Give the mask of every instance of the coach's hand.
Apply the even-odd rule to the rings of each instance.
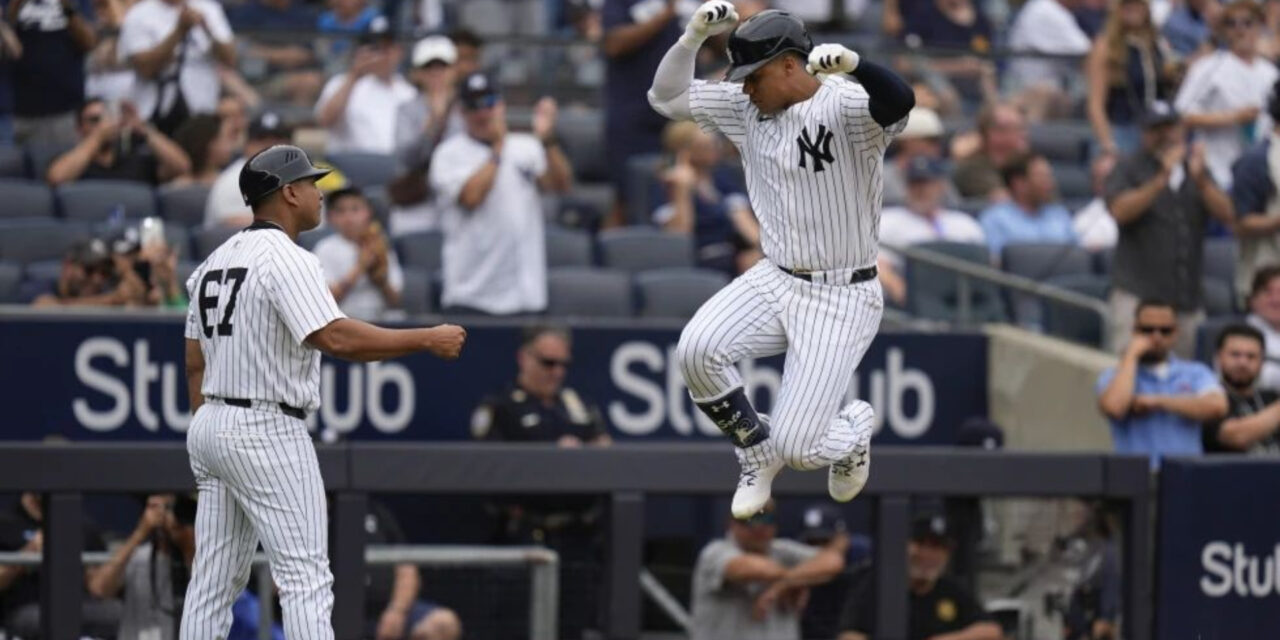
[[[692,43],[700,44],[709,37],[729,32],[737,25],[739,19],[734,5],[724,0],[711,0],[701,5],[694,13],[686,27],[685,38]]]
[[[429,335],[429,342],[427,350],[438,357],[448,360],[452,360],[459,357],[466,338],[466,330],[456,325],[447,324],[428,329]]]
[[[389,608],[384,611],[379,620],[376,636],[376,640],[399,640],[406,637],[407,615],[405,612]]]
[[[851,73],[858,67],[860,58],[857,53],[839,44],[823,44],[815,47],[809,55],[807,69],[812,74]]]

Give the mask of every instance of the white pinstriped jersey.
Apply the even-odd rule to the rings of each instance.
[[[792,269],[817,271],[868,267],[876,263],[882,188],[882,168],[884,153],[893,136],[905,127],[907,117],[885,128],[870,116],[867,91],[859,84],[841,75],[828,75],[815,95],[772,117],[763,118],[738,84],[694,80],[689,91],[690,109],[695,120],[705,131],[723,133],[741,151],[750,201],[760,224],[763,253],[779,266]]]
[[[320,352],[304,342],[311,333],[344,316],[332,295],[317,257],[294,243],[283,231],[273,228],[250,228],[229,238],[200,265],[186,283],[190,302],[185,332],[186,338],[199,340],[206,364],[202,388],[203,395],[287,404],[311,412],[320,407]]]

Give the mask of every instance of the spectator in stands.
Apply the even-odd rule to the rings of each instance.
[[[773,0],[771,4],[773,8],[789,12],[815,29],[820,25],[825,28],[842,29],[847,30],[855,25],[864,14],[869,4],[868,0],[848,0],[843,3],[843,16],[836,15],[836,6],[825,0]],[[745,19],[742,13],[742,8],[737,6],[740,18]],[[743,2],[735,2],[735,5],[748,4]]]
[[[381,13],[377,7],[373,6],[366,0],[333,0],[329,3],[330,9],[324,12],[318,17],[316,25],[318,30],[323,33],[342,34],[353,36],[359,36],[368,32],[375,18],[382,17]]]
[[[1244,300],[1249,294],[1255,271],[1264,266],[1280,263],[1280,205],[1276,198],[1280,167],[1273,167],[1269,159],[1273,149],[1280,149],[1274,142],[1280,132],[1280,82],[1276,83],[1269,100],[1268,113],[1273,124],[1272,131],[1242,155],[1232,166],[1233,179],[1230,192],[1236,218],[1233,230],[1238,239],[1239,247],[1235,287],[1237,294]]]
[[[1176,350],[1181,357],[1192,357],[1196,328],[1203,319],[1201,292],[1203,241],[1210,217],[1230,225],[1234,212],[1229,198],[1217,185],[1207,166],[1206,152],[1199,143],[1188,150],[1179,116],[1167,103],[1154,103],[1142,119],[1143,131],[1142,150],[1119,163],[1108,180],[1106,203],[1119,228],[1119,238],[1111,274],[1112,287],[1110,295],[1112,348],[1117,349],[1128,334],[1140,299],[1153,298],[1169,301],[1177,311],[1180,337]]]
[[[368,565],[365,574],[365,637],[381,640],[456,640],[462,636],[461,621],[453,610],[421,598],[422,580],[418,567],[410,563],[391,565]],[[408,541],[392,512],[382,503],[371,499],[365,520],[366,546],[405,545]]]
[[[13,121],[14,98],[13,93],[13,67],[15,63],[22,55],[22,46],[16,34],[5,20],[0,20],[0,143],[7,144],[12,144],[14,140]]]
[[[305,25],[315,23],[319,18],[310,4],[293,0],[249,0],[231,6],[227,12],[232,26],[266,30],[295,31]],[[345,4],[335,2],[333,11],[327,12],[331,17],[340,5]],[[249,47],[271,47],[275,46],[255,43]],[[302,56],[297,56],[297,60],[303,60]],[[291,48],[298,45],[286,45]],[[282,47],[276,51],[285,51]]]
[[[974,595],[958,582],[945,575],[954,545],[954,536],[945,517],[939,514],[918,517],[913,522],[907,548],[907,562],[909,595],[907,637],[916,640],[948,638],[963,638],[967,640],[1000,640],[1004,637],[1001,628],[994,622]],[[841,619],[839,640],[864,640],[875,637],[876,619],[874,572],[870,566],[855,569],[846,606]]]
[[[1091,252],[1096,252],[1115,247],[1118,241],[1119,231],[1117,223],[1107,208],[1106,195],[1106,184],[1117,163],[1116,155],[1108,154],[1100,154],[1091,162],[1090,169],[1092,189],[1095,197],[1087,204],[1075,213],[1073,217],[1072,228],[1082,247]]]
[[[986,16],[972,0],[920,0],[907,2],[900,39],[910,48],[922,47],[929,50],[948,50],[971,55],[938,55],[930,58],[927,64],[930,72],[944,76],[963,96],[981,102],[986,94],[983,85],[984,81],[995,76],[994,63],[984,58],[990,54],[994,38],[994,30]],[[902,3],[892,2],[895,7]]]
[[[840,614],[844,606],[850,584],[851,572],[843,570],[829,582],[811,587],[807,605],[802,613],[801,622],[801,637],[831,639],[837,635]],[[817,503],[804,510],[800,532],[797,537],[800,542],[811,547],[826,547],[838,536],[846,536],[847,526],[840,508],[833,504]],[[864,561],[868,551],[867,545],[851,539],[846,556],[846,567],[854,563]]]
[[[50,165],[45,178],[53,186],[84,179],[126,180],[155,185],[188,173],[191,168],[190,160],[181,148],[152,124],[143,120],[131,103],[126,102],[117,104],[120,112],[118,116],[102,100],[90,99],[79,110],[78,133],[81,139],[76,146],[56,158]]]
[[[655,154],[661,152],[661,134],[668,121],[649,106],[646,94],[662,57],[681,35],[683,22],[689,18],[698,3],[646,0],[606,0],[602,12],[604,34],[602,48],[607,61],[604,100],[606,153],[616,199],[615,215],[620,216],[629,195],[627,175],[629,159],[640,154]]]
[[[125,272],[124,277],[117,279],[116,274],[117,259],[113,259],[106,242],[100,238],[75,244],[67,252],[62,261],[59,276],[52,292],[37,296],[32,303],[35,307],[54,306],[120,306],[142,297],[145,285],[132,271]]]
[[[965,157],[955,165],[952,178],[962,198],[996,201],[1008,198],[1001,174],[1002,168],[1012,159],[1027,152],[1030,148],[1025,117],[1018,109],[1010,103],[996,103],[985,107],[977,114],[977,126],[980,139],[980,146],[977,152]]]
[[[220,3],[213,0],[140,0],[129,9],[123,22],[117,47],[120,60],[128,62],[136,73],[131,99],[143,117],[153,122],[160,131],[170,136],[190,115],[216,112],[221,83],[217,66],[235,67],[236,59],[234,36]]]
[[[1128,154],[1136,151],[1140,144],[1139,116],[1155,101],[1170,99],[1175,83],[1175,70],[1171,55],[1153,23],[1148,0],[1124,0],[1112,7],[1101,34],[1094,43],[1085,62],[1085,69],[1088,86],[1087,111],[1089,120],[1102,154]]]
[[[331,193],[325,198],[328,223],[336,232],[321,239],[312,251],[319,259],[334,297],[343,312],[352,317],[367,320],[376,320],[387,310],[400,306],[400,295],[404,285],[403,274],[396,254],[390,247],[381,225],[374,219],[372,205],[358,189],[346,188]]]
[[[248,126],[247,139],[242,157],[230,163],[219,175],[212,185],[206,202],[204,226],[226,225],[238,228],[246,226],[252,222],[252,213],[244,201],[239,188],[239,174],[248,158],[271,146],[290,143],[293,135],[292,130],[277,112],[269,111],[259,114]]]
[[[1280,265],[1273,264],[1259,268],[1254,276],[1250,295],[1248,299],[1249,314],[1246,318],[1247,323],[1260,331],[1264,336],[1265,356],[1259,386],[1270,389],[1280,390]]]
[[[18,143],[73,144],[76,138],[76,110],[85,98],[85,57],[96,43],[96,34],[86,15],[92,9],[88,0],[3,0],[4,18],[15,30],[23,53],[12,66],[12,87],[14,94],[14,129]]]
[[[1076,244],[1071,214],[1056,198],[1056,187],[1052,167],[1044,157],[1036,154],[1026,154],[1011,160],[1002,170],[1002,177],[1010,195],[1010,200],[992,205],[983,211],[979,218],[987,244],[994,260],[999,260],[1004,246],[1009,244],[1034,243]]]
[[[483,40],[476,34],[468,29],[462,28],[450,32],[448,36],[456,48],[457,58],[454,69],[456,77],[465,77],[480,70],[483,59]]]
[[[0,624],[10,636],[26,638],[39,638],[41,634],[41,600],[42,586],[39,566],[0,565]],[[41,552],[44,532],[42,497],[37,493],[23,492],[14,506],[6,513],[0,514],[0,550],[6,551]],[[114,637],[120,618],[121,610],[119,601],[84,598],[81,610],[81,629],[83,635],[94,637]],[[104,551],[106,547],[97,527],[86,518],[82,531],[82,548],[87,551]],[[100,569],[96,567],[85,567],[85,585],[91,585]]]
[[[174,140],[191,161],[191,171],[170,183],[176,186],[195,184],[211,187],[219,176],[224,167],[230,163],[233,150],[233,142],[229,121],[223,121],[218,115],[195,115],[178,128]]]
[[[1146,300],[1138,304],[1128,345],[1123,349],[1119,365],[1105,370],[1097,382],[1098,404],[1104,416],[1109,419],[1116,452],[1121,453],[1139,453],[1149,455],[1154,468],[1162,456],[1202,454],[1201,423],[1224,418],[1228,409],[1226,395],[1213,372],[1201,362],[1180,359],[1171,352],[1179,330],[1174,306],[1166,302]]]
[[[1234,0],[1223,9],[1221,23],[1225,33],[1227,47],[1201,57],[1189,68],[1173,105],[1183,115],[1185,123],[1205,145],[1209,169],[1215,182],[1223,189],[1230,189],[1232,180],[1231,167],[1249,145],[1266,134],[1257,130],[1260,114],[1280,73],[1273,63],[1256,54],[1263,17],[1261,8],[1251,0]]]
[[[249,122],[248,108],[244,99],[236,94],[224,92],[219,101],[216,114],[223,122],[232,154],[238,156],[242,151],[246,141]]]
[[[1212,34],[1212,25],[1216,24],[1220,15],[1221,7],[1219,0],[1184,0],[1174,5],[1162,28],[1163,33],[1173,51],[1181,58],[1190,58],[1203,51],[1210,42]]]
[[[1271,388],[1261,388],[1258,384],[1265,356],[1265,338],[1259,330],[1247,324],[1226,326],[1217,336],[1215,364],[1226,392],[1229,407],[1225,418],[1204,423],[1203,444],[1206,453],[1246,453],[1251,455],[1280,456],[1280,392]]]
[[[823,548],[812,547],[790,539],[777,538],[776,505],[771,499],[762,511],[746,520],[729,519],[728,535],[707,544],[699,554],[693,573],[690,636],[692,640],[717,640],[725,638],[771,640],[800,640],[800,617],[807,603],[809,588],[832,580],[843,570],[849,542],[847,535],[839,533]]]
[[[326,83],[315,109],[318,124],[328,129],[326,153],[355,152],[390,154],[396,150],[396,115],[401,105],[413,99],[417,92],[397,71],[402,53],[387,19],[380,16],[370,22],[369,28],[362,37],[349,70],[332,78]]]
[[[121,0],[92,0],[94,27],[97,35],[95,48],[88,54],[86,62],[86,78],[85,95],[98,97],[109,102],[124,100],[130,97],[134,81],[134,73],[127,61],[122,61],[118,54],[118,35],[129,4]]]
[[[297,105],[313,105],[324,83],[324,74],[316,68],[318,62],[315,47],[291,42],[273,42],[256,39],[246,43],[242,51],[247,62],[260,64],[264,80],[257,88],[270,100],[281,100]],[[243,3],[230,6],[228,12],[231,23],[238,28],[245,26],[260,30],[296,31],[303,25],[313,24],[318,20],[313,5],[295,0],[249,0]]]
[[[905,176],[906,170],[917,157],[943,159],[943,138],[945,131],[941,120],[935,111],[926,107],[917,106],[909,113],[907,125],[890,145],[888,155],[891,161],[884,164],[882,174],[883,186],[882,191],[884,204],[897,204],[905,202],[907,186]],[[959,204],[960,198],[953,184],[948,181],[945,186],[945,201],[950,207]]]
[[[922,243],[940,241],[985,244],[984,230],[969,214],[945,208],[944,203],[947,183],[945,170],[940,160],[918,156],[907,168],[907,194],[905,206],[888,207],[882,210],[880,226],[880,241],[883,245],[878,259],[879,277],[887,298],[898,306],[906,305],[906,287],[902,257],[888,247],[904,247]]]
[[[195,500],[186,496],[176,497],[172,494],[154,494],[146,497],[144,510],[133,532],[114,550],[110,559],[98,570],[89,583],[89,592],[99,598],[122,598],[123,606],[117,637],[160,640],[176,640],[181,607],[188,583],[195,550],[194,524],[196,508]]]
[[[1080,67],[1072,61],[1047,59],[1041,56],[1082,56],[1089,51],[1092,43],[1070,12],[1080,0],[1028,0],[1014,18],[1008,34],[1008,46],[1013,52],[1033,55],[1016,58],[1009,63],[1008,77],[1033,121],[1040,121],[1057,110],[1064,96],[1063,92],[1071,87]]]
[[[481,72],[463,78],[458,92],[466,123],[466,134],[455,135],[442,143],[433,154],[428,181],[444,212],[443,280],[442,305],[457,311],[500,315],[537,312],[546,308],[546,256],[539,190],[563,193],[572,185],[572,170],[554,135],[557,116],[556,101],[544,97],[533,108],[532,135],[507,132],[506,110],[497,81]]]
[[[759,246],[759,226],[739,178],[723,163],[719,141],[690,121],[670,123],[663,135],[664,146],[670,155],[670,166],[662,171],[654,185],[654,222],[667,231],[693,236],[698,266],[721,271],[732,277],[747,270],[761,257]]]

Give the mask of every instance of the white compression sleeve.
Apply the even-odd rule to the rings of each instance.
[[[694,75],[696,56],[702,42],[694,42],[686,35],[670,48],[661,61],[656,71],[653,83],[647,94],[650,105],[658,112],[668,118],[675,120],[688,120],[692,118],[689,102],[688,93]]]

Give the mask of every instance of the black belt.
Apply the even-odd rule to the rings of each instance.
[[[848,284],[854,284],[871,280],[877,277],[878,273],[877,266],[872,266],[855,270],[851,272]],[[807,281],[813,282],[813,272],[792,270],[784,267],[779,267],[779,269],[791,276]]]
[[[218,401],[230,406],[245,408],[252,408],[253,404],[252,400],[240,398],[227,398],[211,396],[210,399]],[[306,420],[306,412],[302,409],[290,406],[284,403],[278,403],[278,407],[282,413],[288,416],[302,420]]]

